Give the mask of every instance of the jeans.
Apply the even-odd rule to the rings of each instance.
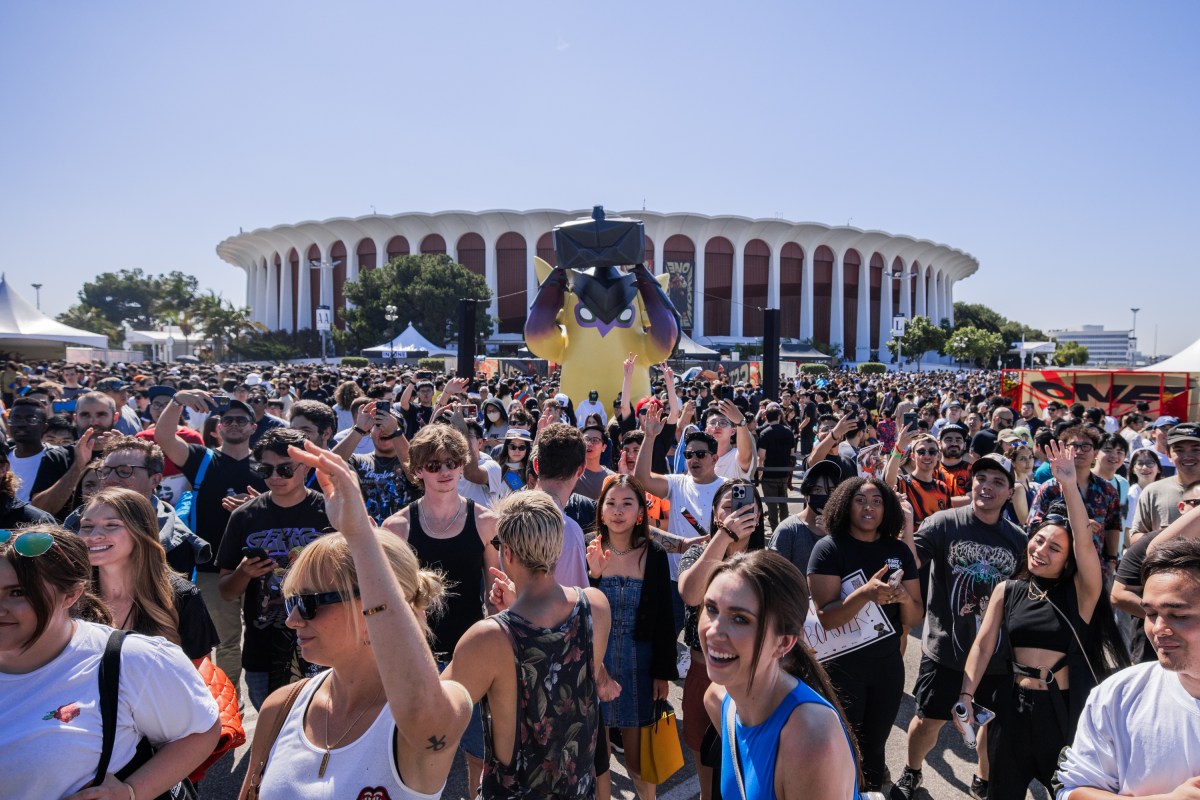
[[[202,595],[221,642],[216,646],[214,661],[227,675],[236,687],[238,685],[241,674],[242,598],[232,601],[226,601],[221,598],[218,588],[218,574],[210,572],[198,572],[196,576],[196,584]]]
[[[246,670],[244,676],[250,701],[256,711],[260,709],[263,703],[270,693],[270,673]]]

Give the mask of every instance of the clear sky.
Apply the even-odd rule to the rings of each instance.
[[[1142,350],[1174,353],[1200,336],[1195,290],[1200,172],[1200,4],[1193,2],[704,2],[512,3],[296,2],[9,2],[0,3],[0,54],[3,268],[15,288],[33,298],[30,282],[43,282],[43,310],[65,311],[83,282],[99,272],[138,267],[150,273],[181,269],[239,304],[245,300],[245,273],[215,256],[216,243],[244,230],[329,217],[414,211],[606,207],[773,217],[877,229],[946,243],[978,257],[980,272],[957,286],[956,299],[987,304],[1008,316],[1044,329],[1092,323],[1127,329],[1135,305]]]

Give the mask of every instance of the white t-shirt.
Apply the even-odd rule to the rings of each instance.
[[[88,622],[76,622],[76,630],[68,646],[53,661],[25,675],[0,673],[0,763],[0,791],[6,797],[61,798],[88,786],[94,778],[102,748],[102,719],[99,707],[98,668],[112,628]],[[123,645],[115,738],[109,770],[115,773],[131,760],[143,735],[157,745],[209,730],[218,719],[216,704],[195,667],[179,647],[161,638],[129,634]]]
[[[374,439],[369,435],[361,437],[354,451],[354,454],[366,455],[374,452]],[[335,447],[343,441],[351,432],[351,427],[347,427],[336,432],[334,438],[334,445]]]
[[[720,487],[727,479],[719,474],[712,482],[705,484],[697,484],[689,474],[675,474],[664,476],[669,485],[670,516],[668,522],[668,532],[684,538],[693,538],[702,534],[694,528],[682,515],[684,508],[688,509],[706,534],[710,531],[713,499]],[[679,554],[668,554],[672,581],[678,579]]]
[[[564,542],[562,551],[554,571],[556,582],[564,586],[586,588],[590,585],[587,571],[585,534],[577,522],[564,514]]]
[[[1128,668],[1104,681],[1091,692],[1079,722],[1074,741],[1066,751],[1055,778],[1063,785],[1055,800],[1066,800],[1074,788],[1093,787],[1116,794],[1138,797],[1168,793],[1187,780],[1200,774],[1200,701],[1183,690],[1178,674],[1165,670],[1155,661]]]
[[[715,470],[718,475],[724,478],[751,480],[757,469],[757,452],[756,443],[752,441],[751,462],[749,470],[743,471],[740,467],[738,460],[738,451],[736,445],[717,460]],[[748,432],[743,431],[741,435],[749,435]]]
[[[17,498],[25,502],[29,501],[36,476],[45,452],[44,448],[34,456],[21,458],[17,457],[15,450],[10,452],[9,457],[11,470],[20,480],[20,487],[17,493]]]
[[[503,487],[503,471],[501,466],[487,455],[481,452],[477,462],[478,466],[487,473],[488,485],[476,484],[463,477],[459,479],[458,492],[462,497],[473,500],[478,504],[490,509],[494,504],[499,496]]]

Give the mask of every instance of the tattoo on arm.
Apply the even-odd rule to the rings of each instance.
[[[436,752],[443,750],[446,746],[446,737],[444,736],[432,736],[428,737],[429,744],[426,749]]]

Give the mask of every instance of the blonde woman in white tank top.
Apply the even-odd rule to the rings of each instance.
[[[283,587],[289,606],[287,625],[295,631],[301,654],[307,661],[330,668],[307,684],[296,698],[272,746],[264,740],[275,730],[292,686],[280,689],[269,697],[261,709],[242,798],[251,795],[255,784],[260,798],[347,798],[384,797],[421,800],[440,797],[471,712],[471,700],[462,684],[441,680],[428,644],[425,612],[443,591],[438,575],[420,570],[415,556],[404,542],[376,529],[366,511],[353,469],[335,455],[307,443],[305,452],[291,447],[291,457],[314,468],[325,496],[327,515],[340,534],[327,535],[307,546],[290,568]]]

